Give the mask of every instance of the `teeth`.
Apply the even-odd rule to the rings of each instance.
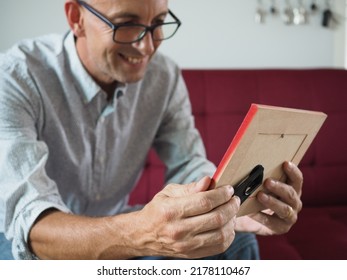
[[[142,63],[142,59],[137,58],[133,57],[125,57],[129,63],[130,62],[132,64],[138,64]]]

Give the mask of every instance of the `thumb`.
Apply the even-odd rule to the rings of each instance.
[[[193,188],[191,188],[191,192],[194,193],[202,192],[208,190],[210,186],[211,182],[211,178],[207,176],[205,176],[197,182],[195,183],[194,184]]]

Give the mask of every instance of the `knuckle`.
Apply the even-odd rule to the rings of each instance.
[[[235,232],[233,231],[231,232],[229,232],[222,234],[221,238],[222,242],[221,245],[221,249],[223,252],[227,250],[231,245],[235,237]]]
[[[293,201],[297,199],[297,194],[295,190],[293,189],[295,188],[291,188],[289,189],[290,191],[288,193],[289,199]]]
[[[225,215],[222,215],[224,214],[220,212],[216,212],[216,214],[215,212],[212,218],[214,222],[214,224],[218,226],[219,227],[224,225],[226,221],[225,222],[226,218],[225,220]]]
[[[231,212],[234,216],[239,210],[240,208],[240,203],[232,203],[232,207]]]
[[[234,229],[230,231],[228,228],[223,228],[218,234],[217,239],[217,243],[221,245],[224,249],[226,245],[228,248],[234,239],[235,235]]]
[[[166,234],[166,235],[171,241],[175,242],[179,240],[182,236],[182,231],[178,228],[180,227],[175,226],[171,226],[167,229]]]
[[[226,241],[227,239],[227,235],[226,234],[222,229],[217,235],[216,239],[218,244],[219,244],[223,245]]]
[[[186,253],[187,251],[187,246],[186,244],[181,242],[176,242],[178,243],[174,243],[172,247],[174,252],[177,254],[179,254]]]
[[[160,212],[163,222],[169,222],[175,219],[176,215],[175,210],[171,208],[163,207],[165,208],[161,208],[161,214]]]
[[[207,211],[209,211],[213,209],[213,205],[211,201],[208,197],[203,196],[202,198],[201,196],[199,203],[202,208],[203,209]]]

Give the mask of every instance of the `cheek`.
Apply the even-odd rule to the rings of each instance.
[[[95,58],[101,56],[101,54],[105,52],[106,49],[112,47],[112,37],[111,35],[106,33],[107,32],[101,33],[96,33],[97,29],[95,32],[91,33],[86,37],[87,41],[86,44],[88,48],[88,52],[90,56],[91,57]]]
[[[113,40],[113,32],[110,28],[106,27],[104,28],[94,28],[90,34],[89,38],[89,45],[93,46],[94,49],[100,52],[100,50],[113,48],[114,43]]]
[[[95,60],[102,64],[107,64],[112,63],[116,60],[118,59],[118,49],[114,43],[112,39],[112,34],[108,33],[103,34],[93,39],[93,41],[89,43],[92,47],[90,54]]]

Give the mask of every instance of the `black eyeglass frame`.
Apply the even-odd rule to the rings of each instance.
[[[153,24],[152,26],[148,26],[140,24],[115,24],[113,23],[103,15],[88,4],[85,1],[77,0],[78,5],[79,4],[85,8],[90,12],[93,14],[110,27],[113,31],[113,40],[115,43],[124,44],[130,44],[141,41],[146,35],[149,31],[150,31],[152,35],[152,39],[155,41],[161,41],[169,39],[173,37],[176,33],[182,23],[171,11],[172,10],[168,10],[169,15],[172,16],[175,21],[176,22],[166,22],[158,24]],[[144,30],[137,39],[129,42],[123,42],[115,40],[115,34],[117,30],[118,29],[122,27],[130,27],[140,27],[144,28]],[[156,28],[160,26],[167,25],[171,25],[173,24],[177,24],[177,28],[176,29],[171,36],[168,37],[163,39],[156,39],[153,37],[153,33]]]

